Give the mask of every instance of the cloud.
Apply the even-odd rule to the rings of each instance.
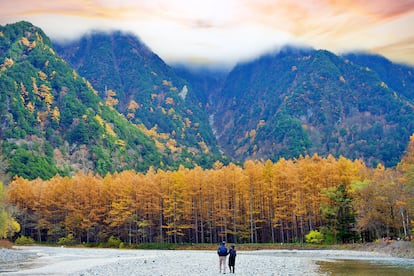
[[[47,34],[55,39],[73,39],[92,29],[114,30],[119,29],[134,32],[153,50],[168,62],[199,61],[210,63],[223,63],[233,64],[238,61],[245,60],[288,43],[301,43],[338,52],[356,49],[376,52],[396,60],[414,64],[414,44],[412,40],[411,29],[414,25],[414,0],[379,0],[375,1],[357,0],[353,1],[339,0],[310,0],[306,1],[270,0],[192,0],[88,0],[84,1],[68,0],[37,0],[35,4],[30,0],[3,1],[0,5],[0,23],[4,24],[22,20],[27,20],[44,29]]]

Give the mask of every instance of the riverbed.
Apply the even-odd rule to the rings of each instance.
[[[219,275],[219,264],[217,255],[215,251],[196,250],[129,250],[85,248],[45,247],[39,246],[23,246],[8,250],[0,250],[0,274],[5,275],[142,275]],[[362,268],[370,265],[370,271],[387,267],[388,271],[397,272],[400,268],[405,274],[400,275],[414,275],[414,259],[392,257],[384,253],[347,250],[258,250],[256,251],[237,251],[235,274],[240,275],[379,275],[378,271],[374,274],[360,274],[357,270],[349,271],[357,264]],[[1,254],[5,255],[16,254],[5,262],[1,262]]]

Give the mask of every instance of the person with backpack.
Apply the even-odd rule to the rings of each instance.
[[[229,251],[229,259],[228,266],[229,264],[230,273],[235,273],[234,268],[235,270],[235,262],[236,254],[235,245],[231,245],[231,247]]]
[[[224,275],[226,272],[226,258],[228,254],[228,252],[225,241],[223,241],[218,248],[217,252],[219,257],[219,270],[221,274],[222,270],[223,270]]]

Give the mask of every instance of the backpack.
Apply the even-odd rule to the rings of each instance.
[[[225,246],[221,245],[218,250],[218,254],[221,256],[226,256],[227,254],[227,248]]]

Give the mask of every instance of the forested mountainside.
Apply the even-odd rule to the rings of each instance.
[[[136,36],[119,32],[106,33],[94,32],[69,44],[63,45],[56,45],[58,53],[95,87],[102,98],[112,102],[113,107],[123,114],[133,123],[138,124],[142,123],[149,129],[153,129],[165,136],[173,139],[178,143],[170,146],[186,153],[190,159],[204,159],[199,162],[205,166],[220,157],[215,138],[209,125],[208,116],[203,108],[204,102],[197,97],[197,91],[186,81],[177,75],[174,70],[143,44]]]
[[[148,130],[145,126],[131,123],[128,116],[121,115],[113,108],[115,99],[102,100],[91,84],[59,56],[52,47],[50,40],[40,29],[27,22],[21,22],[0,27],[0,135],[1,145],[0,172],[1,180],[17,175],[30,179],[39,177],[47,179],[57,174],[68,175],[80,170],[104,175],[109,172],[115,172],[130,169],[145,171],[150,167],[169,169],[177,168],[179,164],[191,166],[198,164],[196,159],[204,161],[202,153],[195,157],[175,146],[178,142],[172,137],[165,137],[153,130]],[[196,128],[192,122],[187,122],[192,132]],[[179,102],[173,96],[171,102]],[[172,88],[169,82],[165,87]],[[185,135],[184,129],[179,135]]]
[[[394,64],[384,58],[365,54],[357,54],[340,57],[328,51],[287,47],[277,53],[265,55],[253,61],[238,65],[229,73],[220,93],[214,96],[214,126],[217,131],[219,143],[228,155],[240,160],[251,158],[277,160],[281,157],[289,158],[316,153],[323,155],[344,156],[351,159],[360,158],[372,167],[381,162],[387,166],[394,166],[400,158],[414,130],[414,112],[413,67]]]
[[[379,78],[389,85],[395,91],[402,96],[407,98],[408,100],[413,101],[414,99],[414,68],[411,66],[400,64],[396,64],[387,59],[382,56],[364,53],[350,53],[343,56],[343,58],[350,61],[356,66],[361,66],[367,70],[371,70],[378,74]]]
[[[213,135],[215,133],[219,146],[228,156],[242,162],[247,159],[270,159],[275,161],[282,157],[289,158],[314,153],[363,159],[370,167],[382,162],[387,166],[394,166],[400,158],[414,129],[413,118],[413,85],[412,67],[395,64],[382,57],[362,53],[339,56],[327,51],[286,47],[279,52],[265,55],[253,61],[238,65],[228,74],[206,70],[186,70],[182,67],[172,69],[133,36],[120,33],[96,33],[84,37],[74,43],[57,48],[64,57],[102,91],[102,98],[108,97],[109,86],[114,90],[119,100],[117,108],[136,122],[143,122],[149,128],[157,124],[159,131],[175,137],[180,145],[191,146],[195,141],[193,137],[203,140],[212,153],[217,149]],[[180,128],[188,122],[197,124],[198,132],[180,133]],[[169,105],[164,99],[173,98],[175,120],[171,121]],[[185,86],[188,91],[186,99],[174,97],[181,88]],[[141,107],[132,113],[128,110],[132,98]],[[173,85],[166,90],[165,83]],[[187,115],[190,108],[193,117]],[[209,115],[211,125],[206,124]],[[136,111],[141,115],[135,119]]]
[[[171,68],[134,36],[118,32],[89,34],[70,44],[56,45],[59,55],[48,37],[38,28],[26,21],[0,27],[0,180],[17,175],[32,179],[38,177],[47,179],[57,174],[70,175],[79,170],[103,175],[129,169],[144,171],[151,167],[174,170],[182,163],[186,168],[198,165],[208,169],[217,159],[225,163],[232,158],[241,162],[248,159],[277,160],[281,157],[290,158],[308,154],[343,156],[350,159],[362,158],[369,167],[381,163],[392,167],[399,161],[414,129],[414,69],[409,66],[395,64],[382,57],[360,53],[338,56],[328,51],[287,47],[282,50],[236,66],[229,73]]]

